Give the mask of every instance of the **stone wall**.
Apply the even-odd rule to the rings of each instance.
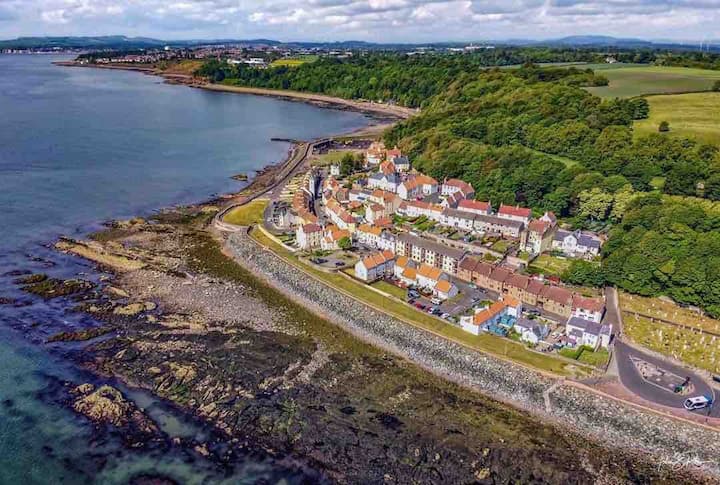
[[[570,385],[520,366],[472,350],[412,326],[378,311],[315,279],[262,247],[244,232],[229,235],[228,245],[238,262],[255,273],[262,275],[275,286],[364,340],[407,358],[426,369],[460,384],[475,389],[502,401],[511,402],[517,407],[550,418],[596,438],[613,447],[620,446],[653,453],[658,460],[667,464],[701,466],[708,472],[720,476],[720,433],[708,429],[641,410],[587,390]]]

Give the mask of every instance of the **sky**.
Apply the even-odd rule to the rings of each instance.
[[[720,41],[720,0],[373,0],[29,0],[0,0],[0,39],[22,36],[69,35],[121,35],[154,37],[163,39],[268,38],[284,41],[315,41],[360,40],[379,42],[398,42],[465,41],[501,39],[541,39],[594,34],[651,39],[694,40],[714,39]]]

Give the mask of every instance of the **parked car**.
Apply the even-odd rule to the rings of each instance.
[[[345,263],[338,261],[334,264],[337,266],[344,266]]]
[[[416,302],[414,305],[416,308],[421,309],[421,310],[425,308],[425,307],[426,306],[419,302]]]
[[[702,409],[711,405],[713,400],[705,396],[697,396],[695,397],[689,398],[684,401],[683,405],[685,409],[690,411],[695,410]]]
[[[442,301],[441,299],[437,297],[433,297],[431,300],[431,302],[435,305],[439,305],[443,302]]]

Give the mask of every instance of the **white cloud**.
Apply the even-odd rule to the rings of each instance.
[[[4,36],[59,34],[67,35],[130,34],[171,38],[223,37],[246,38],[260,36],[288,40],[330,40],[359,39],[371,41],[425,41],[499,39],[517,37],[554,37],[573,34],[604,34],[628,36],[674,38],[720,38],[720,0],[389,0],[60,0],[0,0],[0,20]]]

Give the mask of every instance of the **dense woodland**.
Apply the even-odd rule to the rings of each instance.
[[[352,98],[392,99],[410,106],[423,106],[420,114],[396,126],[386,134],[386,144],[400,146],[411,158],[417,168],[437,178],[458,177],[474,184],[478,199],[531,206],[537,214],[550,209],[574,227],[608,231],[609,239],[603,249],[602,266],[580,262],[572,265],[563,277],[574,283],[600,286],[608,282],[628,291],[648,296],[666,294],[679,302],[701,306],[714,316],[720,316],[720,210],[713,201],[720,200],[720,158],[717,147],[657,134],[634,138],[631,123],[648,115],[648,104],[643,98],[602,100],[582,88],[607,81],[593,73],[573,68],[541,68],[529,64],[517,69],[483,69],[475,56],[434,56],[412,57],[378,55],[350,61],[325,60],[295,68],[256,70],[241,68],[230,72],[235,83],[322,92]],[[218,66],[208,65],[205,74],[216,75]]]

